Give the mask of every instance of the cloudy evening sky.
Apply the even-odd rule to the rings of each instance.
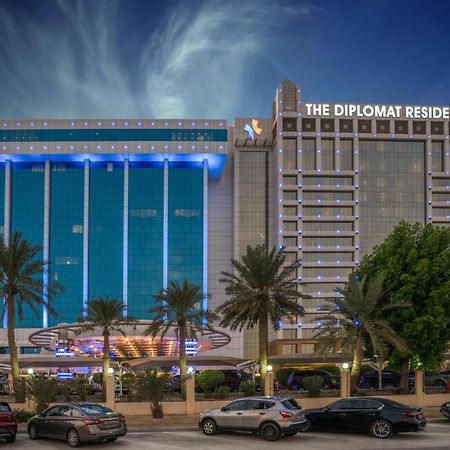
[[[275,89],[284,77],[301,84],[305,101],[434,104],[450,105],[450,1],[382,0],[373,1],[349,0],[311,1],[155,0],[42,0],[0,0],[0,118],[90,118],[94,117],[223,118],[231,120],[237,116],[271,116],[270,103]]]

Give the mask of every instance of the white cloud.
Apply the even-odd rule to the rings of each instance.
[[[182,2],[175,5],[165,17],[160,17],[156,27],[145,30],[135,30],[139,35],[139,45],[135,50],[134,66],[120,58],[120,48],[115,47],[127,36],[118,36],[118,25],[127,5],[139,5],[135,2],[70,2],[59,0],[55,5],[59,10],[50,15],[59,17],[58,21],[40,22],[29,18],[24,25],[20,19],[6,12],[0,16],[3,62],[0,80],[5,88],[0,94],[0,114],[18,117],[219,117],[232,118],[246,100],[246,89],[270,61],[268,55],[276,51],[274,35],[278,33],[287,17],[309,16],[315,8],[306,3],[301,4],[269,1],[230,1]]]

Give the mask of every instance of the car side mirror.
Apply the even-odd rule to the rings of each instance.
[[[328,407],[324,407],[323,409],[322,407],[322,411],[327,412],[328,411]]]
[[[224,412],[228,411],[228,407],[227,409],[224,405],[222,408],[221,406],[221,411]]]

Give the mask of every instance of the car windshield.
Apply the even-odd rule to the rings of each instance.
[[[79,407],[84,413],[88,415],[92,415],[105,414],[113,412],[110,408],[104,407],[100,405],[96,404],[83,404],[85,405],[80,405]]]
[[[2,403],[4,404],[0,404],[0,412],[11,412],[11,410],[8,404]]]
[[[286,409],[293,410],[300,410],[301,408],[301,406],[297,403],[295,399],[290,398],[290,399],[283,400],[282,402],[281,402]]]

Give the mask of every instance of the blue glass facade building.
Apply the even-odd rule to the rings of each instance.
[[[78,321],[90,299],[107,297],[121,300],[127,307],[127,314],[140,319],[150,319],[148,309],[154,306],[153,296],[170,282],[188,280],[207,290],[206,212],[205,207],[208,178],[215,179],[219,177],[225,163],[228,134],[225,121],[202,122],[197,124],[188,121],[180,122],[120,121],[31,122],[12,122],[0,130],[0,143],[2,150],[0,172],[0,230],[6,242],[14,231],[20,231],[27,240],[42,247],[39,257],[49,262],[49,273],[43,273],[43,298],[50,283],[56,281],[64,288],[51,302],[56,318],[42,309],[38,317],[28,308],[24,308],[24,318],[17,322],[18,328],[37,328]]]

